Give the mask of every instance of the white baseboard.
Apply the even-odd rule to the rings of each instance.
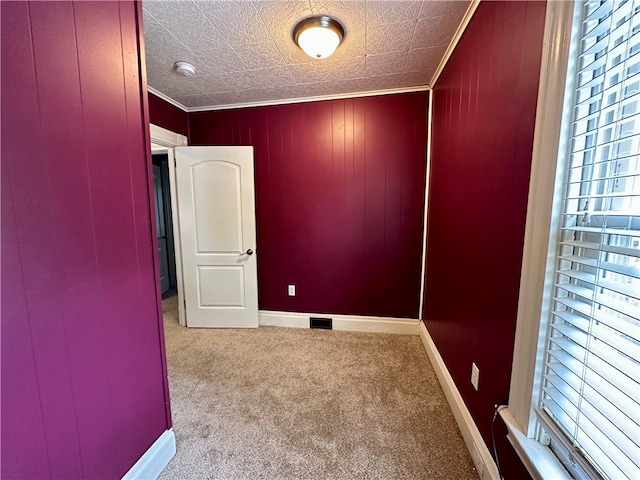
[[[175,454],[176,450],[175,433],[170,429],[164,432],[123,477],[123,480],[155,480]]]
[[[420,321],[416,319],[406,319],[386,317],[378,317],[324,314],[289,312],[259,311],[259,326],[275,326],[299,328],[309,328],[310,324],[310,317],[328,318],[332,318],[333,322],[332,326],[334,330],[352,331],[378,333],[390,333],[399,334],[418,335]]]
[[[468,449],[481,479],[486,480],[499,480],[500,476],[495,462],[455,384],[424,323],[420,321],[419,332],[424,347],[438,378]]]

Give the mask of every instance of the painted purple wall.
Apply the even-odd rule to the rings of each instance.
[[[120,478],[169,426],[164,348],[156,280],[148,172],[149,165],[143,88],[139,70],[138,31],[139,5],[132,2],[1,2],[2,67],[1,260],[1,378],[2,478]]]
[[[427,327],[487,444],[491,442],[490,425],[495,404],[508,396],[512,360],[525,221],[545,14],[545,2],[481,2],[434,89],[432,164],[429,201],[427,259],[424,316]],[[480,391],[475,391],[470,382],[472,361],[480,368]]]
[[[149,113],[150,123],[157,125],[173,132],[188,136],[188,113],[178,108],[153,94],[149,92],[148,97]]]
[[[349,314],[416,318],[419,308],[424,197],[427,93],[415,93],[197,113],[190,114],[190,141],[192,145],[253,145],[255,149],[257,240],[260,309],[268,310]],[[296,284],[296,297],[287,297],[287,284]]]

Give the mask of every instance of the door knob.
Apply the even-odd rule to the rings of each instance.
[[[245,253],[241,253],[240,256],[248,255],[249,256],[253,255],[253,253],[254,253],[252,249],[248,249]]]

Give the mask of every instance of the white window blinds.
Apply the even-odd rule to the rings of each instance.
[[[560,428],[573,450],[580,452],[604,478],[640,478],[640,0],[614,1],[586,1],[580,4],[579,43],[573,47],[576,54],[570,93],[572,100],[571,122],[565,134],[567,149],[564,160],[564,182],[553,290],[544,359],[540,406]]]

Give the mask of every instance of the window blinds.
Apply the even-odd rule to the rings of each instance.
[[[640,478],[640,0],[612,1],[581,2],[582,15],[579,27],[579,44],[573,47],[577,54],[573,81],[571,121],[568,129],[564,164],[564,182],[553,290],[544,359],[540,406],[557,424],[566,436],[573,449],[578,450],[604,478]]]

